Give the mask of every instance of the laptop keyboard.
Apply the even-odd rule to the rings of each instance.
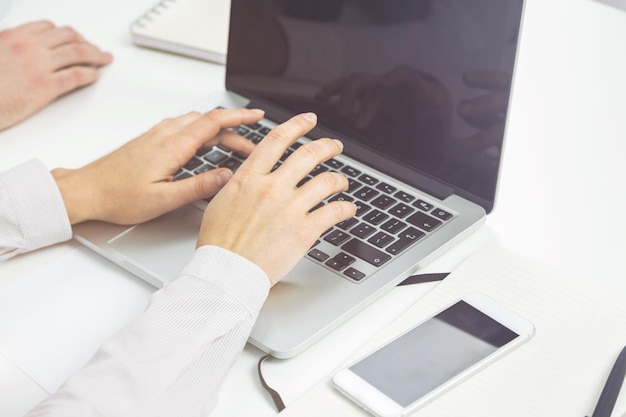
[[[452,211],[442,207],[415,192],[404,191],[350,165],[333,158],[319,165],[297,185],[302,185],[319,173],[326,171],[339,171],[349,179],[349,190],[331,196],[311,210],[333,201],[350,201],[357,205],[356,216],[339,223],[325,232],[308,252],[307,257],[342,276],[355,282],[361,282],[395,257],[454,218]],[[217,167],[226,167],[235,172],[246,158],[219,145],[208,149],[202,149],[175,174],[174,180],[184,179]],[[249,125],[242,125],[232,130],[256,144],[272,129],[260,122]],[[301,139],[288,148],[275,167],[275,169],[294,151],[305,142]],[[203,204],[208,203],[209,198]]]

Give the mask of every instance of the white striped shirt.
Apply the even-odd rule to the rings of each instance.
[[[215,406],[219,388],[229,369],[243,348],[259,311],[269,292],[269,279],[260,268],[238,255],[217,247],[205,246],[198,249],[178,278],[154,294],[148,307],[140,316],[104,343],[87,365],[64,383],[57,391],[29,412],[27,416],[135,417],[144,416],[207,416]],[[0,174],[0,259],[6,259],[17,254],[69,239],[71,230],[61,196],[50,173],[39,161],[34,160]]]

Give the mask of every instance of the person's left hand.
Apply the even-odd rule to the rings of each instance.
[[[192,158],[199,148],[220,144],[236,152],[247,155],[255,148],[253,143],[228,129],[239,125],[257,122],[263,117],[263,111],[245,109],[229,110],[217,109],[205,114],[194,112],[171,119],[166,119],[145,133],[108,155],[82,168],[72,170],[60,168],[51,171],[61,192],[71,223],[74,224],[88,220],[98,220],[121,224],[134,224],[146,221],[193,201],[213,196],[232,176],[232,172],[225,168],[211,170],[183,180],[173,181],[173,176],[179,168]]]
[[[78,88],[94,83],[99,78],[99,67],[109,64],[112,60],[112,56],[86,41],[80,34],[70,27],[59,27],[48,21],[38,21],[29,23],[9,29],[0,32],[0,130],[10,127],[32,115],[60,96]]]

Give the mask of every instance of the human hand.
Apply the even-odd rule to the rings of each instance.
[[[504,134],[505,122],[505,117],[508,107],[511,83],[511,75],[501,71],[475,71],[464,74],[463,80],[467,86],[488,90],[490,93],[477,97],[459,102],[457,109],[458,114],[468,123],[481,131],[464,140],[463,146],[464,150],[474,152],[483,150],[495,145],[500,145]]]
[[[225,168],[218,168],[183,180],[173,181],[173,176],[179,168],[192,158],[199,148],[220,144],[246,156],[253,150],[256,145],[226,128],[257,122],[264,116],[262,110],[223,110],[219,109],[205,114],[194,112],[176,118],[164,120],[145,133],[108,155],[82,168],[72,170],[59,168],[51,171],[61,192],[71,223],[75,224],[87,220],[98,220],[121,224],[134,224],[146,221],[193,201],[213,196],[232,177],[232,172]]]
[[[113,57],[86,41],[82,36],[70,27],[58,27],[48,21],[39,21],[26,24],[0,32],[0,131],[27,118],[60,96],[78,88],[91,84],[97,80],[99,75],[98,68],[111,62]]]
[[[211,201],[205,211],[197,245],[213,245],[229,250],[246,258],[264,270],[273,285],[291,270],[322,233],[333,225],[355,215],[355,205],[350,202],[332,202],[310,212],[312,208],[330,195],[347,189],[348,181],[342,174],[330,172],[320,173],[300,187],[296,185],[320,163],[340,153],[344,147],[339,141],[325,138],[305,144],[294,152],[272,173],[272,169],[289,145],[305,134],[315,126],[315,114],[310,113],[296,116],[271,131],[257,146],[228,183]]]

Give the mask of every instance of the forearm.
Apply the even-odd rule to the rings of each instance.
[[[193,259],[177,280],[155,293],[148,309],[124,329],[107,341],[85,367],[66,382],[61,388],[27,415],[47,417],[77,415],[84,417],[97,416],[205,416],[214,408],[219,388],[232,364],[245,345],[253,324],[269,290],[269,279],[258,267],[238,256],[216,247],[202,247],[196,251]]]
[[[72,235],[71,228],[61,195],[52,176],[45,166],[39,160],[32,160],[27,162],[0,174],[0,262],[18,254],[70,239]]]

